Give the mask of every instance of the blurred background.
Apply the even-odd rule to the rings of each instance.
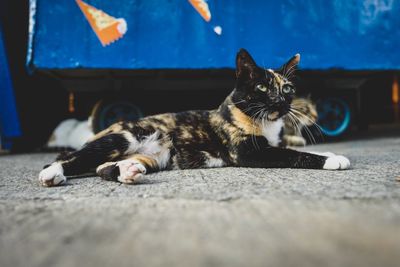
[[[44,148],[56,127],[66,120],[76,126],[81,122],[83,131],[98,131],[121,119],[136,119],[146,115],[192,109],[204,109],[215,108],[233,88],[235,81],[234,68],[236,52],[242,47],[247,49],[259,64],[266,68],[278,68],[297,52],[301,54],[300,69],[294,78],[300,95],[310,97],[317,105],[321,130],[311,129],[318,142],[349,138],[355,133],[374,127],[396,127],[399,123],[399,92],[397,75],[400,68],[400,16],[400,2],[392,0],[287,0],[277,1],[211,0],[207,1],[193,0],[146,1],[142,0],[60,0],[56,1],[46,0],[17,1],[1,0],[0,5],[0,133],[2,149],[14,152],[39,151]]]

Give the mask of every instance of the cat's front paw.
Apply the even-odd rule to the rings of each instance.
[[[135,160],[127,159],[129,160],[124,160],[117,163],[117,165],[119,168],[120,174],[117,179],[120,182],[128,184],[132,184],[134,183],[142,177],[146,172],[146,168],[139,162]]]
[[[63,174],[63,169],[60,163],[55,163],[42,170],[39,174],[39,181],[43,187],[44,186],[48,187],[60,185],[66,182],[66,178]]]
[[[330,170],[340,170],[349,169],[350,167],[350,161],[346,157],[339,155],[328,156],[324,164],[323,169]]]

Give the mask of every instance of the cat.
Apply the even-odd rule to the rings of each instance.
[[[312,142],[316,142],[312,132],[308,127],[315,125],[318,127],[317,123],[318,115],[317,111],[316,106],[309,97],[305,98],[293,98],[291,105],[291,112],[284,116],[284,131],[283,140],[286,146],[305,146],[307,143],[306,139],[302,136],[302,130],[305,129],[305,133],[308,135]]]
[[[223,167],[227,166],[263,168],[294,168],[340,170],[350,168],[350,162],[346,157],[329,153],[308,153],[287,149],[282,139],[285,115],[291,112],[291,103],[295,93],[295,88],[292,82],[287,79],[288,75],[296,69],[301,57],[297,53],[278,71],[260,68],[245,49],[241,49],[236,56],[236,86],[232,92],[216,110],[201,110],[155,115],[130,122],[119,122],[98,133],[81,149],[71,153],[61,154],[54,162],[43,169],[39,175],[39,181],[44,186],[54,186],[66,183],[66,177],[94,171],[103,179],[129,184],[135,183],[146,174],[162,170]]]

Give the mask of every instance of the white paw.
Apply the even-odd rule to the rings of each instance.
[[[129,160],[124,160],[117,163],[117,165],[119,168],[120,174],[118,177],[118,181],[122,182],[123,183],[131,184],[135,182],[141,178],[145,173],[146,175],[146,168],[139,162],[135,160],[127,159]]]
[[[327,158],[323,167],[323,169],[330,170],[340,170],[349,169],[350,165],[350,161],[346,157],[338,155],[335,155]]]
[[[52,165],[42,170],[39,175],[39,182],[40,182],[42,186],[50,187],[53,186],[61,185],[62,183],[66,182],[66,178],[63,174],[63,169],[60,163],[53,163]]]

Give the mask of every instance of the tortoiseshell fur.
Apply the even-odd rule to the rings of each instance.
[[[272,168],[347,169],[350,164],[346,158],[329,153],[321,154],[300,152],[284,148],[285,144],[283,138],[284,116],[291,112],[291,104],[294,94],[294,86],[288,79],[288,75],[295,69],[300,59],[299,55],[294,56],[283,66],[281,71],[265,70],[258,67],[247,51],[243,49],[238,52],[236,63],[236,86],[233,91],[217,109],[208,111],[201,110],[157,115],[143,118],[133,122],[120,122],[99,133],[80,150],[59,156],[55,162],[43,170],[39,176],[40,182],[46,186],[58,185],[66,181],[65,177],[95,171],[103,179],[129,183],[133,183],[147,173],[172,169],[205,168],[230,166]]]
[[[302,129],[306,128],[305,129],[306,134],[308,135],[311,141],[315,141],[313,136],[308,127],[316,124],[318,116],[317,110],[315,105],[310,98],[294,98],[291,104],[291,110],[293,114],[289,114],[284,117],[284,131],[283,140],[287,146],[304,146],[308,143],[302,134]]]

